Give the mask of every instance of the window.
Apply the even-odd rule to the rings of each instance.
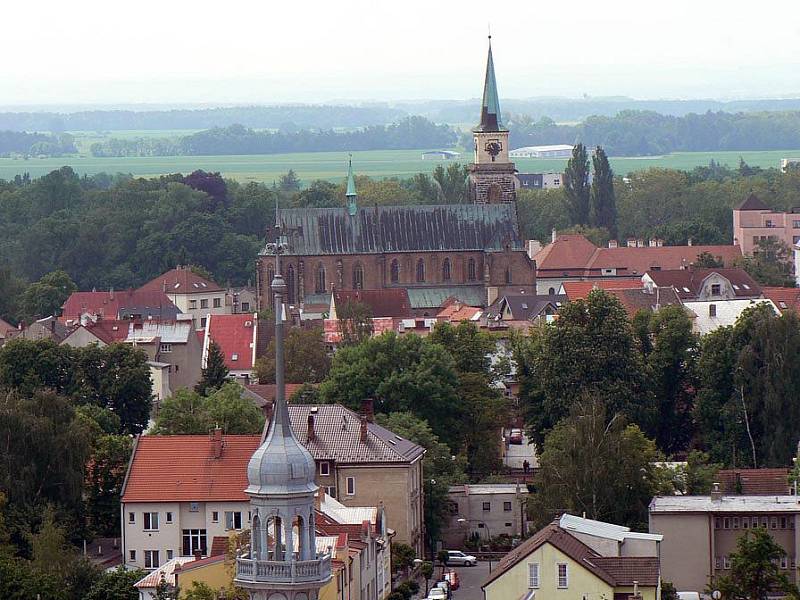
[[[765,222],[765,227],[770,228],[774,227],[774,224],[772,220],[771,219],[767,219]]]
[[[399,281],[400,268],[398,259],[393,259],[390,265],[390,279],[391,283],[398,283]]]
[[[443,281],[451,281],[451,264],[449,258],[445,258],[443,262],[442,271],[442,277]]]
[[[417,262],[416,269],[416,281],[419,283],[425,282],[425,266],[424,261],[421,257]]]
[[[557,587],[560,589],[564,589],[568,587],[568,565],[565,563],[557,563]]]
[[[761,527],[766,529],[768,525],[768,517],[766,516],[762,516],[761,519]]]
[[[322,476],[326,476],[330,475],[330,463],[326,461],[322,461],[319,465],[319,474]]]
[[[135,513],[133,512],[129,512],[129,518],[128,522],[131,524],[134,524],[135,522]]]
[[[743,529],[747,529],[749,528],[750,520],[748,517],[743,517],[741,520],[742,527]]]
[[[317,268],[315,282],[315,293],[319,294],[326,292],[326,276],[324,267],[320,264]]]
[[[470,281],[474,281],[476,278],[476,264],[474,259],[470,258],[468,261],[467,272],[467,279]]]
[[[355,493],[355,478],[353,477],[347,477],[346,480],[346,494],[349,495],[354,495]]]
[[[200,302],[200,308],[203,309],[208,308],[208,299],[201,299]]]
[[[191,299],[189,302],[190,309],[196,309],[197,307],[197,300],[195,299]]]
[[[722,567],[722,558],[718,556],[716,556],[715,559],[715,569],[721,569]]]
[[[510,522],[505,522],[505,524],[504,524],[506,528],[510,528],[512,527],[512,523]]]
[[[205,529],[184,529],[182,532],[182,556],[190,556],[194,555],[195,551],[200,551],[202,555],[207,555],[207,533]]]
[[[163,353],[171,353],[172,351],[172,347],[170,343],[161,343],[160,346],[160,352]]]
[[[220,308],[221,306],[221,299],[219,298],[214,298],[213,301],[213,307],[216,308]]]
[[[336,487],[334,486],[325,486],[325,493],[333,498],[336,498]]]
[[[155,569],[160,566],[159,559],[159,550],[144,550],[145,560],[145,568],[151,569]]]
[[[241,311],[246,313],[250,311],[250,303],[248,302],[242,302],[241,305]]]
[[[449,514],[454,516],[459,514],[459,506],[457,502],[453,501],[449,501],[448,504],[448,510]]]
[[[771,517],[770,522],[770,529],[777,529],[778,522],[777,517]]]
[[[780,528],[782,529],[786,529],[787,527],[787,518],[786,516],[782,516],[781,518],[780,516]]]
[[[200,321],[200,325],[201,329],[204,329],[206,326],[207,319],[206,317],[202,317]]]
[[[723,569],[730,569],[730,560],[728,555],[726,555],[722,557]]]
[[[130,550],[129,553],[129,560],[135,562],[136,560],[136,551],[134,550]]]
[[[172,523],[173,519],[172,515],[174,514],[171,512],[166,512],[166,514],[165,519],[166,523]]]
[[[511,284],[512,282],[512,276],[510,268],[506,268],[505,273],[505,283],[507,284]]]
[[[483,502],[482,505],[482,510],[485,511],[490,511],[491,509],[491,503],[489,502]]]
[[[362,265],[359,263],[357,263],[354,268],[353,273],[353,290],[359,290],[364,288],[364,274]]]
[[[174,556],[174,553],[172,549],[167,549],[166,552],[166,559],[168,560],[172,560]]]
[[[216,523],[217,522],[219,521],[219,515],[218,511],[212,511],[212,522]]]
[[[539,588],[539,563],[529,563],[529,588],[534,589]]]
[[[292,305],[295,301],[295,271],[293,265],[289,265],[287,269],[286,280],[286,286],[287,290],[286,295],[286,301]]]
[[[794,220],[792,221],[793,225],[793,228],[800,228],[800,220]]]
[[[144,530],[158,530],[159,526],[159,514],[156,512],[143,512],[144,522]]]
[[[715,529],[721,529],[722,527],[722,520],[720,517],[716,517],[715,520]]]
[[[716,296],[722,295],[721,294],[721,284],[712,284],[711,287],[711,295]]]
[[[503,503],[503,508],[504,512],[511,512],[512,510],[512,502],[508,501],[507,501]]]
[[[232,353],[231,360],[234,361],[238,361],[238,357],[239,359],[238,353]]]
[[[732,528],[735,529],[739,529],[739,517],[733,517],[732,522]]]
[[[730,518],[726,517],[723,521],[723,528],[726,529],[730,529]]]
[[[238,511],[225,511],[225,526],[226,530],[238,530],[242,529],[242,513]]]

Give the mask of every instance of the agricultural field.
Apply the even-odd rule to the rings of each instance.
[[[56,158],[0,158],[0,179],[13,179],[15,175],[27,173],[36,178],[67,164],[80,174],[114,173],[128,173],[138,176],[156,176],[168,173],[180,172],[185,174],[198,169],[221,172],[224,176],[244,182],[253,181],[271,183],[292,168],[305,184],[315,179],[341,180],[346,174],[347,154],[343,152],[320,152],[264,155],[97,158],[85,154]],[[751,166],[778,168],[782,157],[800,157],[800,150],[785,151],[701,152],[676,153],[655,157],[611,157],[611,164],[616,173],[621,174],[656,167],[689,170],[697,166],[707,165],[711,160],[734,167],[738,166],[741,157]],[[394,176],[408,177],[420,172],[430,172],[439,164],[447,165],[449,161],[421,160],[421,150],[386,150],[353,152],[353,165],[358,174],[381,178]],[[515,164],[520,172],[563,171],[566,159],[517,159]],[[462,153],[460,163],[471,162],[471,153]]]

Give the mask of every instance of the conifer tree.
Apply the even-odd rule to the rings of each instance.
[[[592,224],[596,227],[605,228],[614,240],[617,235],[617,214],[613,178],[613,173],[606,154],[602,147],[598,146],[593,154],[592,159],[594,173],[591,186]]]
[[[206,366],[202,371],[202,376],[195,389],[199,394],[206,395],[212,389],[220,389],[226,381],[230,370],[226,367],[224,357],[220,348],[216,342],[211,341],[206,362]]]
[[[590,195],[589,172],[589,161],[586,148],[583,144],[579,143],[573,148],[572,157],[568,162],[564,176],[565,191],[571,219],[573,225],[588,225],[590,218]]]

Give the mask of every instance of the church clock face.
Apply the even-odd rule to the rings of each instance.
[[[495,139],[487,141],[485,147],[485,151],[490,155],[493,162],[502,150],[502,145],[499,140]]]

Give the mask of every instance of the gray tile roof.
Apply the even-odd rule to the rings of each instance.
[[[311,453],[316,460],[330,460],[342,463],[406,463],[414,460],[424,454],[424,449],[416,444],[397,435],[375,423],[367,423],[367,441],[362,443],[360,434],[361,420],[358,414],[340,405],[306,405],[290,404],[288,408],[293,431],[299,440]],[[308,416],[314,414],[315,440],[308,441]]]
[[[290,255],[374,254],[388,252],[441,251],[469,250],[482,251],[502,251],[508,243],[512,249],[523,250],[514,204],[485,205],[471,204],[360,207],[354,216],[349,215],[346,208],[322,208],[282,209],[279,214],[280,223],[289,239]],[[274,230],[267,235],[273,239]]]

